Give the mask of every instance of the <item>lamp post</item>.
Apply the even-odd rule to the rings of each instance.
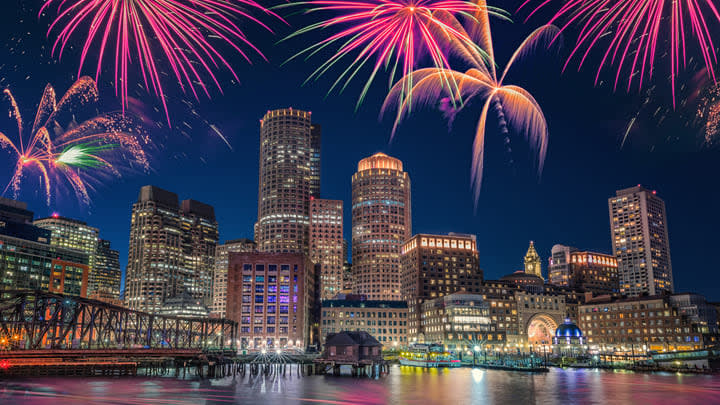
[[[473,367],[477,366],[476,365],[476,361],[477,355],[480,349],[480,347],[476,345],[473,348]]]

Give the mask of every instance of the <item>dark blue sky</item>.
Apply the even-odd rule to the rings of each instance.
[[[300,85],[321,59],[279,65],[315,37],[274,45],[291,30],[276,24],[278,36],[249,31],[271,61],[248,66],[227,49],[243,83],[234,85],[224,76],[225,92],[194,103],[202,119],[189,119],[189,109],[179,102],[171,103],[175,131],[156,131],[151,173],[129,174],[119,180],[97,184],[92,206],[86,209],[68,197],[47,208],[32,176],[27,177],[21,199],[29,202],[38,217],[54,212],[84,220],[101,229],[101,235],[120,250],[123,268],[126,262],[131,207],[142,184],[153,184],[215,206],[222,240],[252,236],[256,215],[259,120],[268,109],[290,107],[312,110],[315,121],[323,125],[322,196],[343,199],[349,208],[351,178],[358,160],[380,150],[402,160],[412,179],[413,233],[437,233],[458,232],[476,234],[485,278],[496,278],[520,268],[529,240],[534,240],[546,266],[552,244],[560,243],[603,252],[611,252],[607,200],[617,189],[641,183],[657,191],[667,204],[673,268],[677,291],[699,291],[714,300],[720,299],[720,277],[711,258],[719,242],[720,210],[719,150],[701,147],[696,130],[683,126],[682,108],[659,126],[652,114],[656,107],[670,104],[668,84],[661,80],[655,97],[623,148],[619,146],[627,124],[641,106],[642,97],[592,85],[592,71],[560,73],[562,57],[569,51],[565,48],[537,55],[518,64],[508,80],[529,89],[544,109],[551,133],[544,174],[539,179],[531,163],[532,157],[521,134],[512,135],[514,165],[509,165],[495,119],[489,122],[485,171],[482,192],[475,212],[470,187],[471,147],[480,106],[472,102],[458,117],[451,131],[437,109],[418,110],[402,125],[394,140],[390,140],[391,121],[377,119],[386,88],[386,75],[380,78],[356,113],[354,107],[361,80],[342,94],[326,95],[329,80]],[[58,64],[41,47],[49,45],[44,35],[48,21],[34,19],[36,2],[10,1],[22,5],[5,11],[0,28],[0,85],[13,89],[29,122],[45,84],[51,81],[61,92],[73,81],[76,62],[72,54]],[[503,64],[517,44],[540,22],[527,24],[492,21],[498,63]],[[4,151],[0,151],[0,182],[6,182],[12,162]],[[233,150],[229,150],[202,120],[215,124],[228,138]],[[102,96],[108,106],[118,105],[108,84],[101,80]],[[0,131],[14,135],[15,128],[7,118],[1,118]],[[158,104],[152,96],[137,91],[145,105]],[[494,4],[515,10],[516,1],[499,1]],[[350,237],[350,211],[346,210],[345,235]],[[304,17],[290,17],[293,27],[307,21]],[[183,120],[190,125],[182,136]]]

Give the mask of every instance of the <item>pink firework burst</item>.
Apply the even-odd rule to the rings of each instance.
[[[197,99],[199,91],[210,97],[207,83],[212,82],[222,92],[215,71],[223,65],[239,81],[237,75],[228,61],[211,42],[210,38],[216,38],[234,48],[246,61],[251,62],[249,52],[256,53],[265,59],[259,49],[253,45],[235,21],[237,17],[247,19],[270,31],[268,27],[247,10],[254,10],[277,17],[254,0],[46,0],[39,14],[56,5],[57,14],[47,33],[58,32],[53,45],[53,54],[58,53],[60,58],[73,35],[82,38],[83,43],[78,71],[80,77],[85,61],[96,58],[95,76],[98,81],[106,57],[114,60],[114,81],[124,109],[127,105],[130,64],[135,63],[147,89],[160,98],[169,123],[170,121],[164,92],[161,69],[165,67],[175,76],[183,92],[189,90]]]
[[[620,84],[623,70],[630,69],[627,79],[627,90],[631,88],[634,78],[638,75],[638,88],[642,87],[647,75],[652,77],[656,59],[666,51],[658,43],[664,41],[669,42],[670,75],[674,106],[676,81],[681,68],[685,68],[688,60],[688,35],[694,36],[700,53],[710,77],[715,81],[715,66],[717,59],[710,23],[720,23],[720,16],[713,0],[567,0],[557,11],[549,23],[556,24],[561,21],[561,33],[574,24],[579,24],[579,34],[564,69],[574,57],[580,58],[579,69],[584,65],[591,50],[607,44],[597,70],[595,84],[599,81],[601,71],[608,65],[617,67],[614,82],[615,89]],[[530,13],[528,19],[554,0],[525,0],[519,10],[533,3],[538,3]]]
[[[290,59],[303,55],[309,57],[327,48],[334,49],[336,53],[323,62],[307,79],[317,79],[342,61],[350,61],[331,87],[330,92],[344,81],[343,90],[365,65],[371,65],[371,71],[358,100],[358,105],[362,102],[371,84],[382,67],[390,70],[389,85],[394,84],[396,71],[406,78],[404,91],[399,94],[401,98],[408,97],[412,84],[412,73],[417,67],[417,61],[421,55],[428,55],[436,68],[449,69],[448,53],[440,44],[451,39],[460,41],[474,47],[474,42],[463,32],[458,30],[453,24],[455,16],[462,15],[471,20],[481,10],[495,16],[507,19],[507,12],[478,2],[458,0],[315,0],[293,3],[286,6],[308,6],[306,13],[330,13],[334,16],[300,29],[288,38],[318,30],[335,29],[335,33],[298,53]]]

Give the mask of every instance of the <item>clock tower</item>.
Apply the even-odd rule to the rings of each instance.
[[[530,244],[527,252],[524,258],[525,272],[527,274],[532,274],[544,279],[542,276],[541,259],[536,250],[534,246],[534,242],[530,240]]]

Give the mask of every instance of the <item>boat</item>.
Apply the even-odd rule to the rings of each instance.
[[[399,363],[404,366],[411,366],[428,368],[449,367],[461,367],[461,361],[448,352],[444,351],[443,345],[435,344],[413,344],[406,350],[400,353],[398,357]]]

